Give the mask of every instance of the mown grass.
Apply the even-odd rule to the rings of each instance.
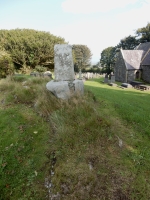
[[[96,80],[94,81],[90,81],[86,82],[86,86],[92,91],[93,91],[97,98],[101,100],[105,101],[106,105],[109,103],[107,107],[116,111],[120,116],[122,118],[129,124],[130,124],[135,128],[142,134],[150,136],[150,108],[149,104],[150,98],[150,91],[139,91],[135,89],[123,89],[115,87],[111,87],[111,86],[104,84],[102,84],[100,80]]]
[[[105,199],[126,200],[130,199],[145,200],[150,199],[150,165],[149,120],[150,120],[148,103],[150,99],[150,93],[126,89],[114,88],[102,83],[100,79],[85,82],[85,96],[76,96],[67,101],[62,101],[56,98],[44,88],[47,80],[40,78],[33,78],[20,81],[11,78],[0,81],[0,98],[1,104],[0,108],[1,130],[1,144],[0,148],[1,154],[0,164],[1,168],[0,189],[0,199],[66,199],[84,199],[88,200]],[[45,179],[51,182],[52,186],[48,191],[44,185]]]

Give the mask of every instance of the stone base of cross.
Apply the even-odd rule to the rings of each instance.
[[[50,91],[58,98],[64,99],[64,100],[68,99],[72,96],[76,95],[80,94],[78,95],[83,95],[84,93],[84,87],[83,82],[82,80],[66,81],[62,81],[56,82],[52,80],[53,81],[51,81],[46,84],[46,88]]]

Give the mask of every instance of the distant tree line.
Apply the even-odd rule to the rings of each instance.
[[[115,62],[117,57],[117,53],[121,50],[120,49],[128,50],[132,50],[138,45],[141,43],[150,42],[150,23],[149,23],[145,26],[147,27],[140,28],[135,31],[135,36],[132,36],[130,35],[120,40],[119,44],[118,44],[114,47],[109,47],[103,50],[101,53],[100,63],[102,68],[102,72],[105,73],[110,74],[114,69]]]
[[[67,43],[64,38],[56,36],[48,32],[41,31],[37,31],[32,29],[14,29],[12,30],[0,30],[0,52],[1,56],[0,67],[0,72],[2,75],[2,72],[5,67],[5,63],[9,61],[9,65],[7,65],[8,69],[10,65],[11,69],[7,70],[6,69],[3,73],[2,77],[5,77],[10,71],[12,72],[12,67],[13,65],[15,70],[19,70],[23,73],[26,73],[27,69],[37,70],[42,71],[46,68],[49,69],[53,69],[54,67],[54,45],[57,44],[62,44]],[[73,54],[74,64],[76,68],[81,66],[84,67],[88,66],[90,62],[91,56],[92,56],[89,48],[85,45],[73,45]],[[7,73],[5,72],[8,71]]]

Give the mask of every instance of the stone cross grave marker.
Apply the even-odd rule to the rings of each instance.
[[[67,44],[58,44],[54,46],[54,55],[55,53],[54,60],[54,65],[55,65],[54,69],[55,81],[73,81],[75,77],[74,70],[72,54],[72,46]]]
[[[63,100],[68,99],[73,95],[78,94],[83,95],[84,93],[84,85],[82,80],[76,79],[75,81],[75,76],[73,63],[72,52],[72,46],[67,44],[58,44],[54,46],[54,70],[55,80],[53,80],[49,82],[46,84],[46,88],[50,91],[58,98],[65,99]]]

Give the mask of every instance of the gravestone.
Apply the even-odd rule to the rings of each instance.
[[[110,86],[117,87],[118,85],[114,83],[109,83]]]
[[[55,80],[58,81],[68,81],[72,80],[73,81],[75,76],[74,71],[73,63],[72,52],[72,47],[71,45],[63,44],[58,44],[54,46],[54,62],[55,66],[54,71]]]
[[[88,71],[87,73],[87,79],[91,78],[90,77],[90,73]]]
[[[79,78],[81,81],[82,77],[81,68],[79,71]]]
[[[69,99],[72,95],[79,94],[83,95],[84,91],[84,87],[83,82],[82,80],[75,79],[74,67],[73,65],[72,50],[72,46],[67,44],[58,44],[54,46],[54,72],[55,80],[53,80],[49,82],[46,84],[46,88],[50,91],[58,98],[65,99],[63,100]]]
[[[106,74],[104,79],[104,83],[108,83],[108,75]]]
[[[113,75],[111,75],[111,83],[114,83],[115,81],[115,76]]]
[[[132,85],[128,83],[123,83],[122,82],[121,87],[129,88],[132,88]]]
[[[31,71],[30,76],[34,76],[37,77],[41,75],[37,72],[32,72]]]
[[[48,77],[52,78],[52,73],[49,71],[47,71],[43,73],[43,76],[45,77],[49,76]]]

